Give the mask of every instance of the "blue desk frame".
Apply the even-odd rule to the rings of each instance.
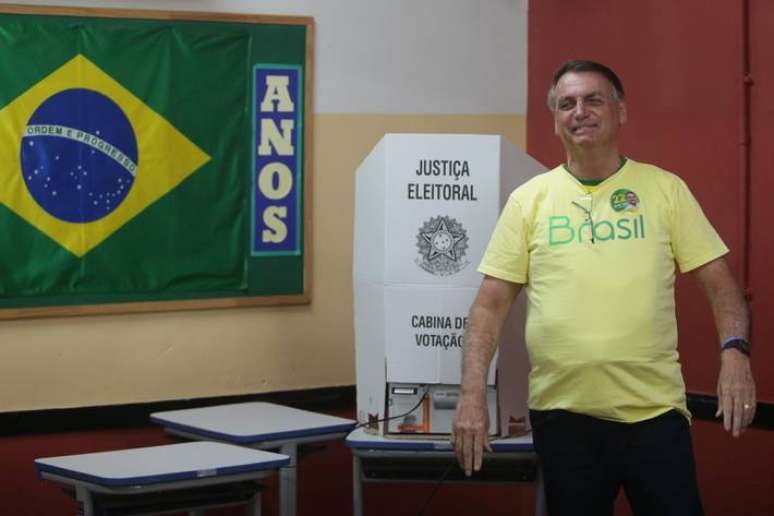
[[[35,464],[42,478],[73,486],[79,507],[79,514],[83,516],[96,516],[94,494],[139,496],[145,494],[178,491],[256,480],[266,477],[289,463],[289,457],[273,453],[258,451],[220,443],[185,443],[151,447],[36,459]],[[201,515],[203,509],[224,506],[198,501],[179,510],[189,510],[191,515]],[[251,516],[261,516],[260,492],[256,492],[248,502]]]
[[[277,450],[290,458],[290,464],[280,469],[280,516],[295,516],[297,497],[297,470],[298,444],[342,439],[355,427],[356,421],[264,402],[243,403],[155,413],[151,415],[151,421],[162,426],[171,434],[194,440],[210,440],[239,445],[262,450]]]

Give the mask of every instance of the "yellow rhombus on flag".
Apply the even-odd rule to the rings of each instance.
[[[79,54],[0,110],[0,201],[22,218],[75,255],[81,257],[97,246],[126,223],[175,187],[210,160],[209,156],[188,139],[166,120],[85,57]],[[26,132],[32,130],[27,124],[39,106],[53,95],[72,89],[90,90],[105,96],[116,104],[128,119],[137,141],[137,162],[125,161],[133,167],[134,181],[130,189],[119,205],[102,218],[88,222],[69,222],[53,216],[40,205],[30,192],[24,179],[20,154],[21,145]],[[50,128],[49,138],[66,137],[69,129],[60,127],[57,132]],[[102,142],[96,135],[84,135],[92,142]]]

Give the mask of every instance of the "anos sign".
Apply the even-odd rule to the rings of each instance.
[[[297,255],[301,253],[302,222],[303,218],[302,209],[303,117],[302,70],[300,66],[269,65],[258,64],[254,68],[254,151],[252,241],[251,254],[255,256],[278,255]]]

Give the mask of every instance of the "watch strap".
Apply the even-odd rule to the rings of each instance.
[[[721,351],[732,348],[738,350],[744,354],[749,357],[751,354],[751,346],[749,342],[745,339],[740,337],[735,337],[727,339],[722,343],[721,347]]]

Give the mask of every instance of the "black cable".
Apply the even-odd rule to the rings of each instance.
[[[418,514],[418,516],[423,516],[425,513],[431,502],[443,483],[453,467],[456,465],[456,460],[452,459],[435,485],[433,490],[427,499],[424,505]]]
[[[435,484],[433,490],[427,499],[424,505],[418,514],[418,516],[423,516],[428,507],[453,467],[457,464],[456,459],[453,458],[440,477]],[[368,426],[374,423],[386,422],[394,419],[402,418],[412,413],[420,407],[429,394],[430,385],[427,385],[425,391],[420,399],[415,406],[405,413],[391,417],[357,424],[353,429],[354,430]],[[502,436],[496,436],[488,441],[491,442],[506,438]]]
[[[425,391],[420,399],[415,406],[405,413],[387,418],[379,419],[375,421],[370,421],[357,424],[353,429],[353,431],[361,428],[369,426],[374,423],[377,423],[389,421],[396,419],[402,418],[412,413],[419,408],[424,401],[427,397],[430,389],[430,385],[427,385]]]
[[[453,467],[457,464],[456,458],[453,458],[445,470],[440,478],[436,483],[432,492],[426,501],[424,505],[418,514],[418,516],[423,516],[427,508],[438,491]],[[492,442],[509,438],[506,436],[495,436],[494,438],[490,438],[488,442],[491,444]]]

